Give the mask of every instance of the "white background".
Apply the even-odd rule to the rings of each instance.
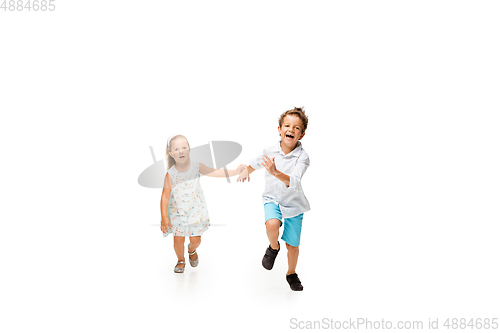
[[[428,318],[498,318],[500,307],[499,268],[500,108],[500,5],[494,1],[148,1],[57,1],[54,12],[0,12],[1,199],[1,332],[186,332],[210,330],[280,332],[291,330],[290,319],[307,320],[366,318],[373,321],[422,320],[427,328]],[[298,269],[305,291],[291,292],[285,280],[286,252],[282,251],[272,272],[262,269],[260,262],[267,244],[261,203],[264,169],[253,174],[250,184],[203,177],[202,182],[213,226],[203,236],[198,269],[187,266],[185,274],[174,274],[175,257],[171,236],[163,238],[159,229],[161,190],[139,187],[136,177],[152,163],[150,145],[159,159],[171,133],[184,133],[193,147],[215,140],[236,141],[244,147],[242,153],[228,168],[247,162],[277,140],[278,115],[294,106],[305,106],[310,122],[303,143],[312,160],[302,184],[313,210],[305,214]]]

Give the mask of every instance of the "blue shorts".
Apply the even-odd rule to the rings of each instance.
[[[282,235],[282,239],[287,243],[292,246],[299,246],[300,242],[301,228],[302,227],[303,213],[294,217],[284,219],[284,230]],[[281,222],[280,226],[283,225],[283,220],[281,211],[278,205],[274,203],[270,202],[265,204],[264,203],[265,218],[265,222],[271,219],[277,219]]]

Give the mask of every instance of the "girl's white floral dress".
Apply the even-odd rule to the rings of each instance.
[[[200,236],[203,232],[207,230],[210,224],[205,198],[200,183],[199,163],[191,160],[189,169],[185,173],[180,172],[173,166],[167,171],[170,175],[172,180],[170,197],[168,207],[168,216],[171,226],[168,230],[167,234],[162,234],[166,236],[171,233],[175,236],[181,236],[185,237],[194,236]]]

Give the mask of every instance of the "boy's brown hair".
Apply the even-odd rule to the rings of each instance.
[[[285,111],[286,112],[282,113],[279,119],[279,126],[281,127],[283,123],[284,119],[287,115],[291,115],[296,116],[300,118],[303,124],[303,134],[307,128],[308,122],[308,118],[304,112],[305,108],[303,107],[299,108],[295,107],[293,109]]]

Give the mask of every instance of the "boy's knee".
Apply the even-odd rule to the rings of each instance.
[[[286,244],[287,250],[293,252],[294,252],[299,250],[299,246],[293,246],[287,243]]]
[[[281,225],[281,221],[277,219],[269,219],[266,223],[266,228],[269,230],[274,230],[279,229],[280,225]]]

